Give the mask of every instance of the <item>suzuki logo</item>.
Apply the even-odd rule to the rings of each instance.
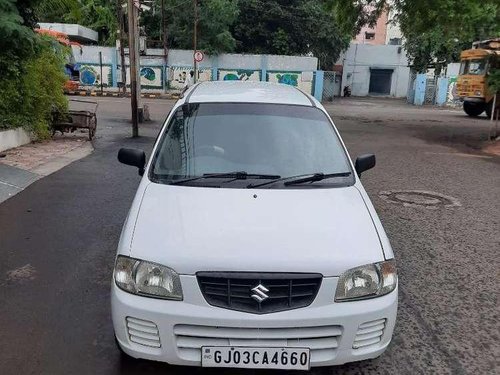
[[[259,302],[259,303],[269,298],[269,296],[265,293],[269,292],[269,290],[261,284],[251,289],[251,291],[255,293],[250,296],[255,300]]]

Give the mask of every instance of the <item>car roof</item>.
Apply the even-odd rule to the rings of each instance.
[[[223,102],[228,103],[260,103],[283,104],[310,106],[315,106],[315,99],[295,87],[289,85],[266,82],[246,81],[211,81],[209,82],[202,82],[192,87],[184,96],[185,102],[190,103]]]

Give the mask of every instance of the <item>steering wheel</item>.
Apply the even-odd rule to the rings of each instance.
[[[224,148],[214,145],[202,145],[196,148],[196,156],[216,156],[220,157],[225,155],[225,151]]]

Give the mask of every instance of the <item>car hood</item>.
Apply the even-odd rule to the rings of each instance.
[[[164,185],[151,183],[146,188],[136,222],[130,250],[130,256],[166,265],[181,274],[194,274],[199,271],[303,272],[320,273],[326,276],[337,276],[349,268],[384,260],[383,250],[370,214],[360,193],[355,186],[340,188],[318,189],[223,189]]]

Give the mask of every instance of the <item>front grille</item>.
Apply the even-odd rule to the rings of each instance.
[[[321,284],[322,274],[307,274],[293,273],[289,274],[273,273],[235,273],[199,272],[197,276],[201,291],[207,302],[211,305],[228,309],[257,314],[263,314],[289,310],[308,306],[314,301]]]
[[[130,341],[138,344],[151,347],[160,348],[161,346],[158,328],[155,323],[148,321],[131,317],[127,317],[126,320],[127,329]]]
[[[367,322],[360,325],[356,334],[353,344],[353,349],[359,349],[374,345],[376,345],[380,342],[384,332],[386,322],[386,318],[373,321]]]
[[[333,360],[342,334],[342,327],[337,325],[305,327],[265,328],[254,328],[207,326],[180,324],[174,326],[174,333],[176,337],[176,344],[180,355],[183,359],[193,361],[201,361],[201,347],[206,346],[229,346],[252,347],[290,347],[309,348],[311,352],[311,361],[316,364]]]

